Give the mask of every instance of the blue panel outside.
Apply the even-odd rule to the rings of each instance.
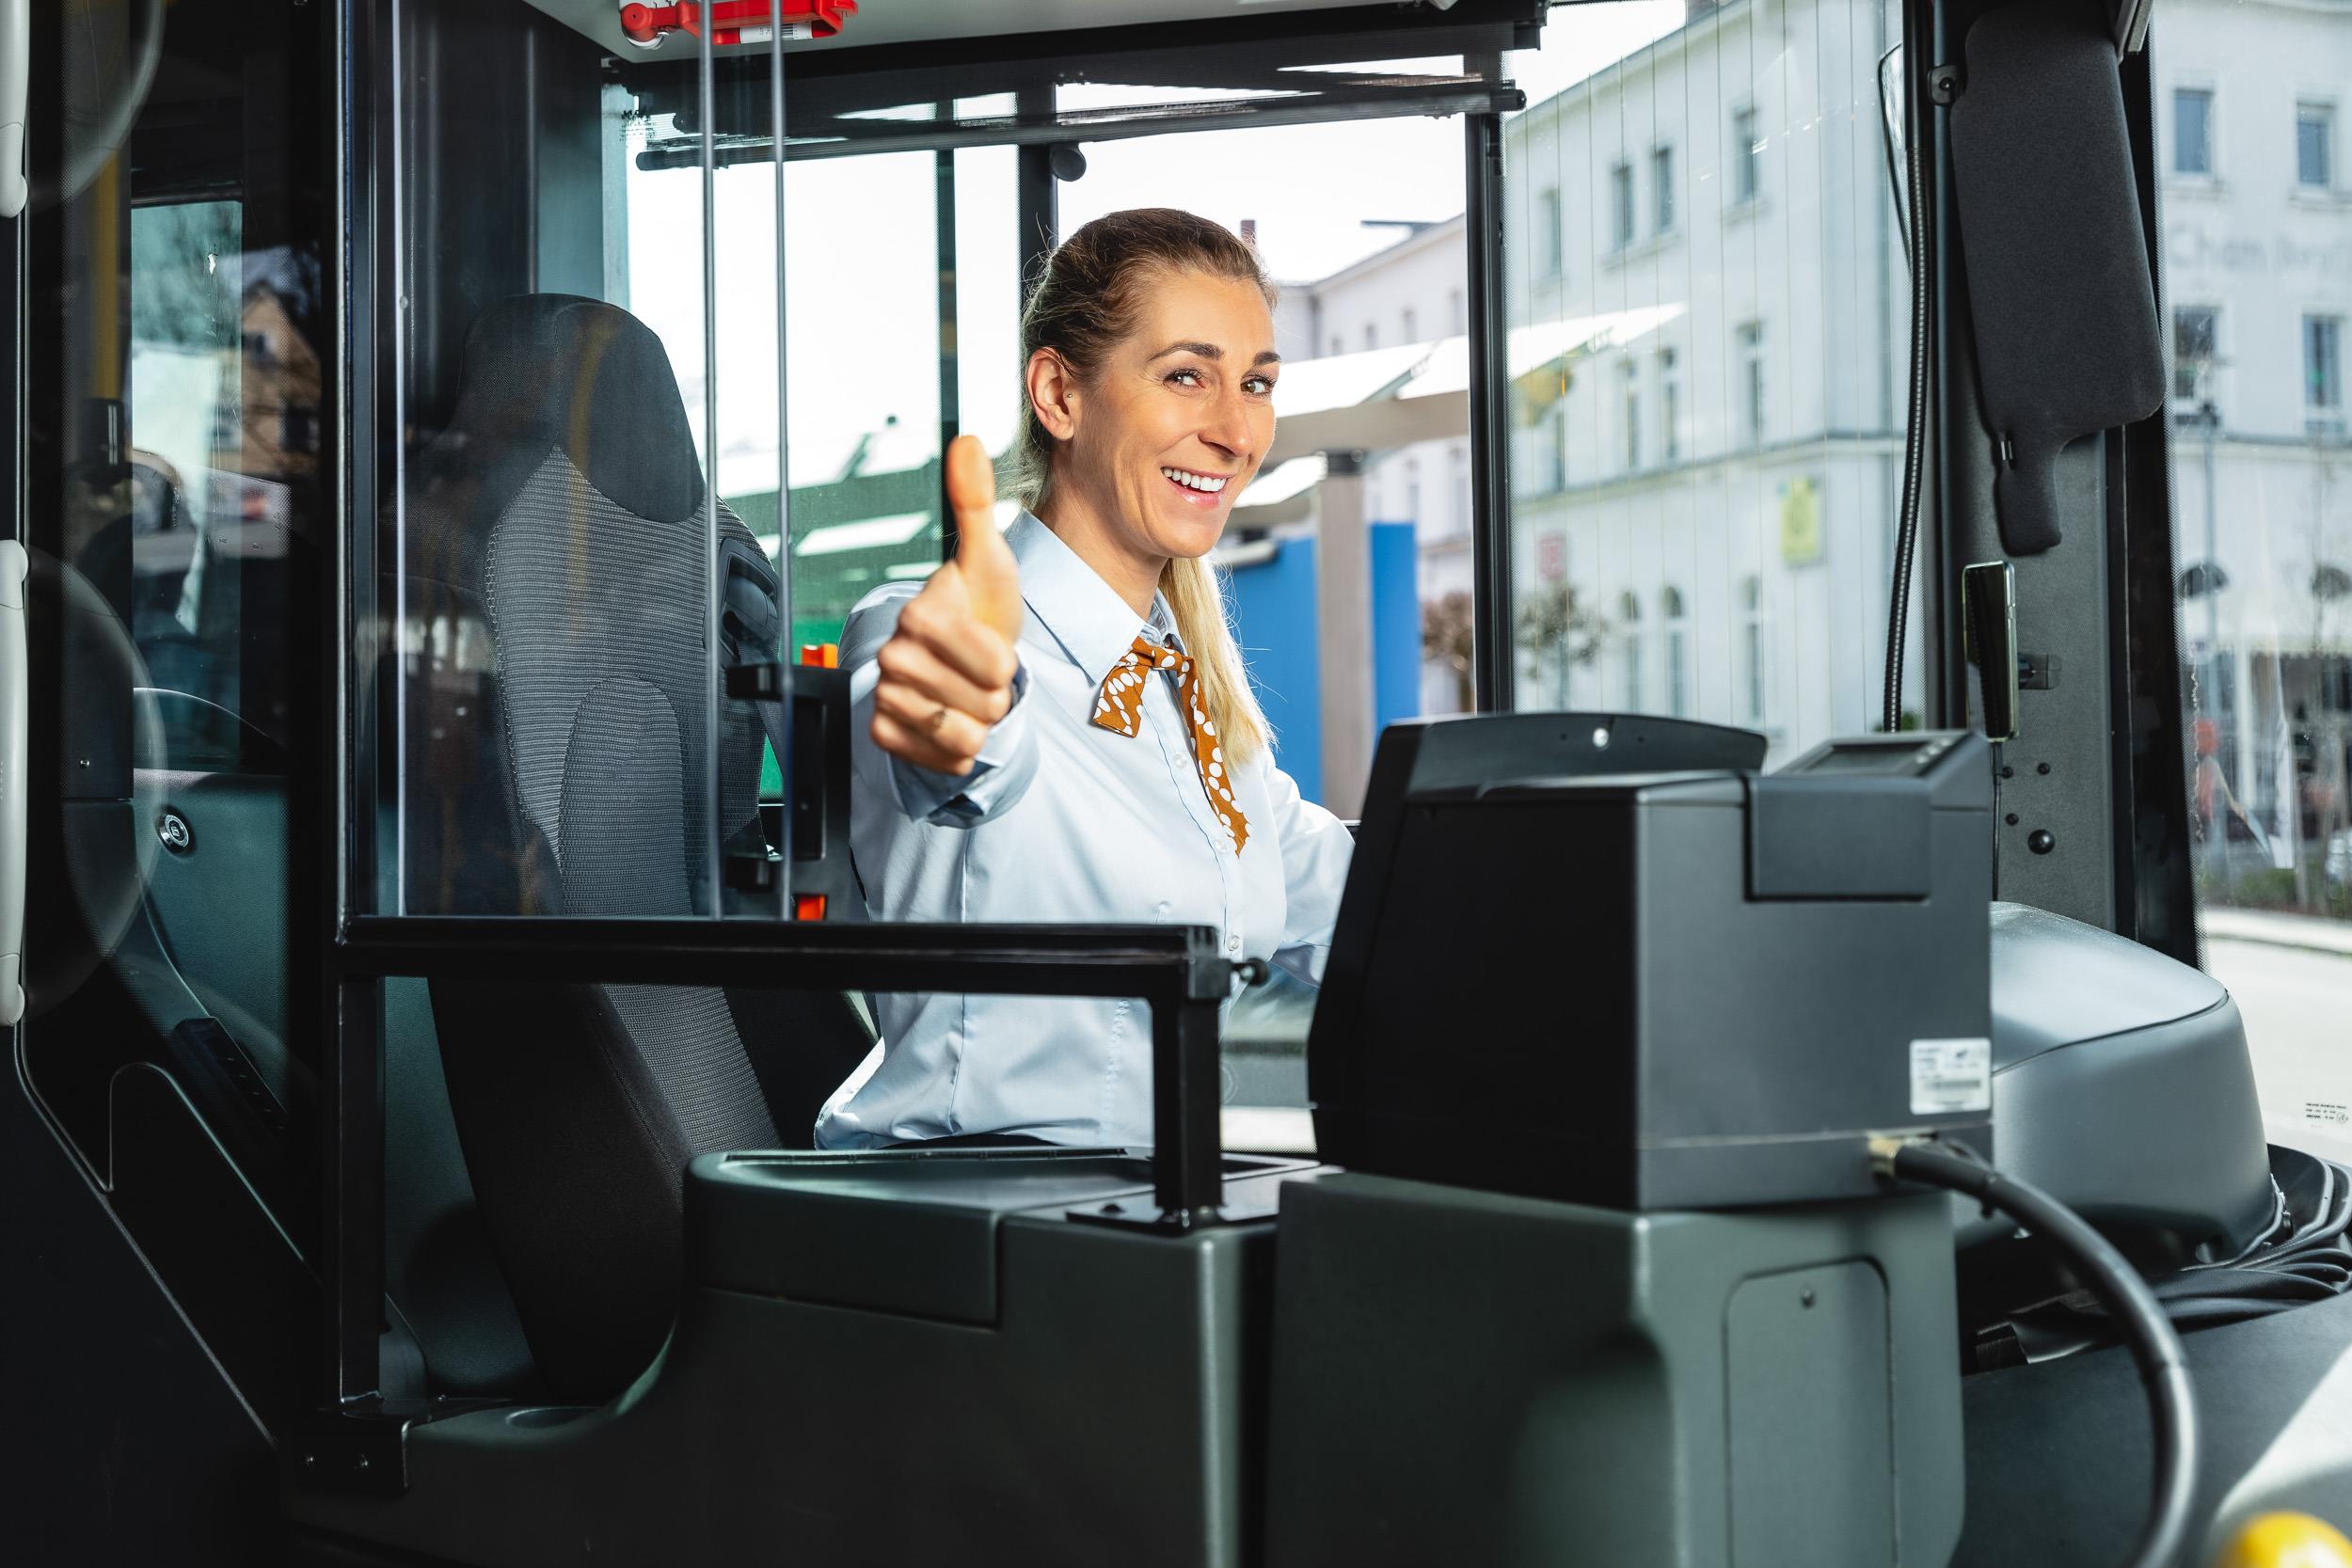
[[[1421,708],[1421,639],[1415,525],[1408,522],[1375,522],[1370,529],[1370,557],[1373,598],[1372,629],[1375,681],[1375,721],[1379,728],[1418,714]]]
[[[1306,800],[1322,800],[1318,633],[1314,542],[1307,539],[1281,542],[1273,560],[1233,570],[1232,578],[1235,627],[1260,701],[1273,728],[1276,761],[1292,776]]]

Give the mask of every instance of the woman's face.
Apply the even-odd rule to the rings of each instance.
[[[1272,440],[1275,425],[1272,394],[1279,369],[1271,313],[1255,283],[1187,272],[1159,274],[1145,283],[1136,326],[1070,397],[1070,439],[1058,456],[1056,483],[1069,482],[1094,500],[1098,515],[1126,537],[1119,541],[1139,556],[1195,558],[1216,543],[1236,498],[1255,474]]]

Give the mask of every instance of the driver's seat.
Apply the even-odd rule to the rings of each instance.
[[[660,338],[624,310],[588,298],[532,294],[491,307],[469,333],[456,409],[412,472],[405,565],[410,657],[406,899],[410,913],[691,917],[709,911],[713,872],[706,800],[708,562],[702,476],[679,393]],[[678,1291],[682,1171],[698,1152],[806,1145],[820,1103],[868,1051],[872,1037],[847,997],[677,987],[528,984],[434,981],[431,996],[457,1130],[483,1214],[548,1396],[600,1400],[626,1386],[651,1360],[668,1331]],[[755,836],[761,736],[755,712],[728,703],[720,722],[722,838]],[[750,531],[723,506],[718,513],[734,610],[747,574],[772,608],[776,579]]]

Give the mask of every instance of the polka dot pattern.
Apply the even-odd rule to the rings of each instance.
[[[1224,829],[1237,856],[1248,840],[1248,821],[1233,798],[1231,781],[1214,724],[1206,710],[1195,660],[1139,634],[1104,680],[1092,721],[1096,726],[1131,737],[1140,733],[1142,704],[1150,671],[1173,671],[1178,674],[1180,704],[1186,712],[1192,731],[1195,758],[1208,803]]]

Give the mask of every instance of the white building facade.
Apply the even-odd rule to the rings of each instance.
[[[1692,11],[1686,24],[1506,123],[1508,317],[1515,329],[1584,322],[1576,352],[1522,372],[1514,382],[1513,535],[1516,596],[1525,616],[1519,675],[1521,704],[1665,713],[1765,730],[1776,761],[1832,735],[1876,727],[1880,703],[1892,541],[1902,453],[1907,271],[1883,150],[1876,71],[1899,28],[1892,8],[1861,0],[1757,0]]]
[[[2312,867],[2352,825],[2345,773],[2352,717],[2352,460],[2345,375],[2352,372],[2352,4],[2329,0],[2170,0],[2158,10],[2150,40],[2156,100],[2162,281],[2172,360],[2173,494],[2182,641],[2197,730],[2194,811],[2208,832],[2210,897],[2243,880],[2249,858],[2300,879],[2293,902],[2320,905],[2329,878]]]

